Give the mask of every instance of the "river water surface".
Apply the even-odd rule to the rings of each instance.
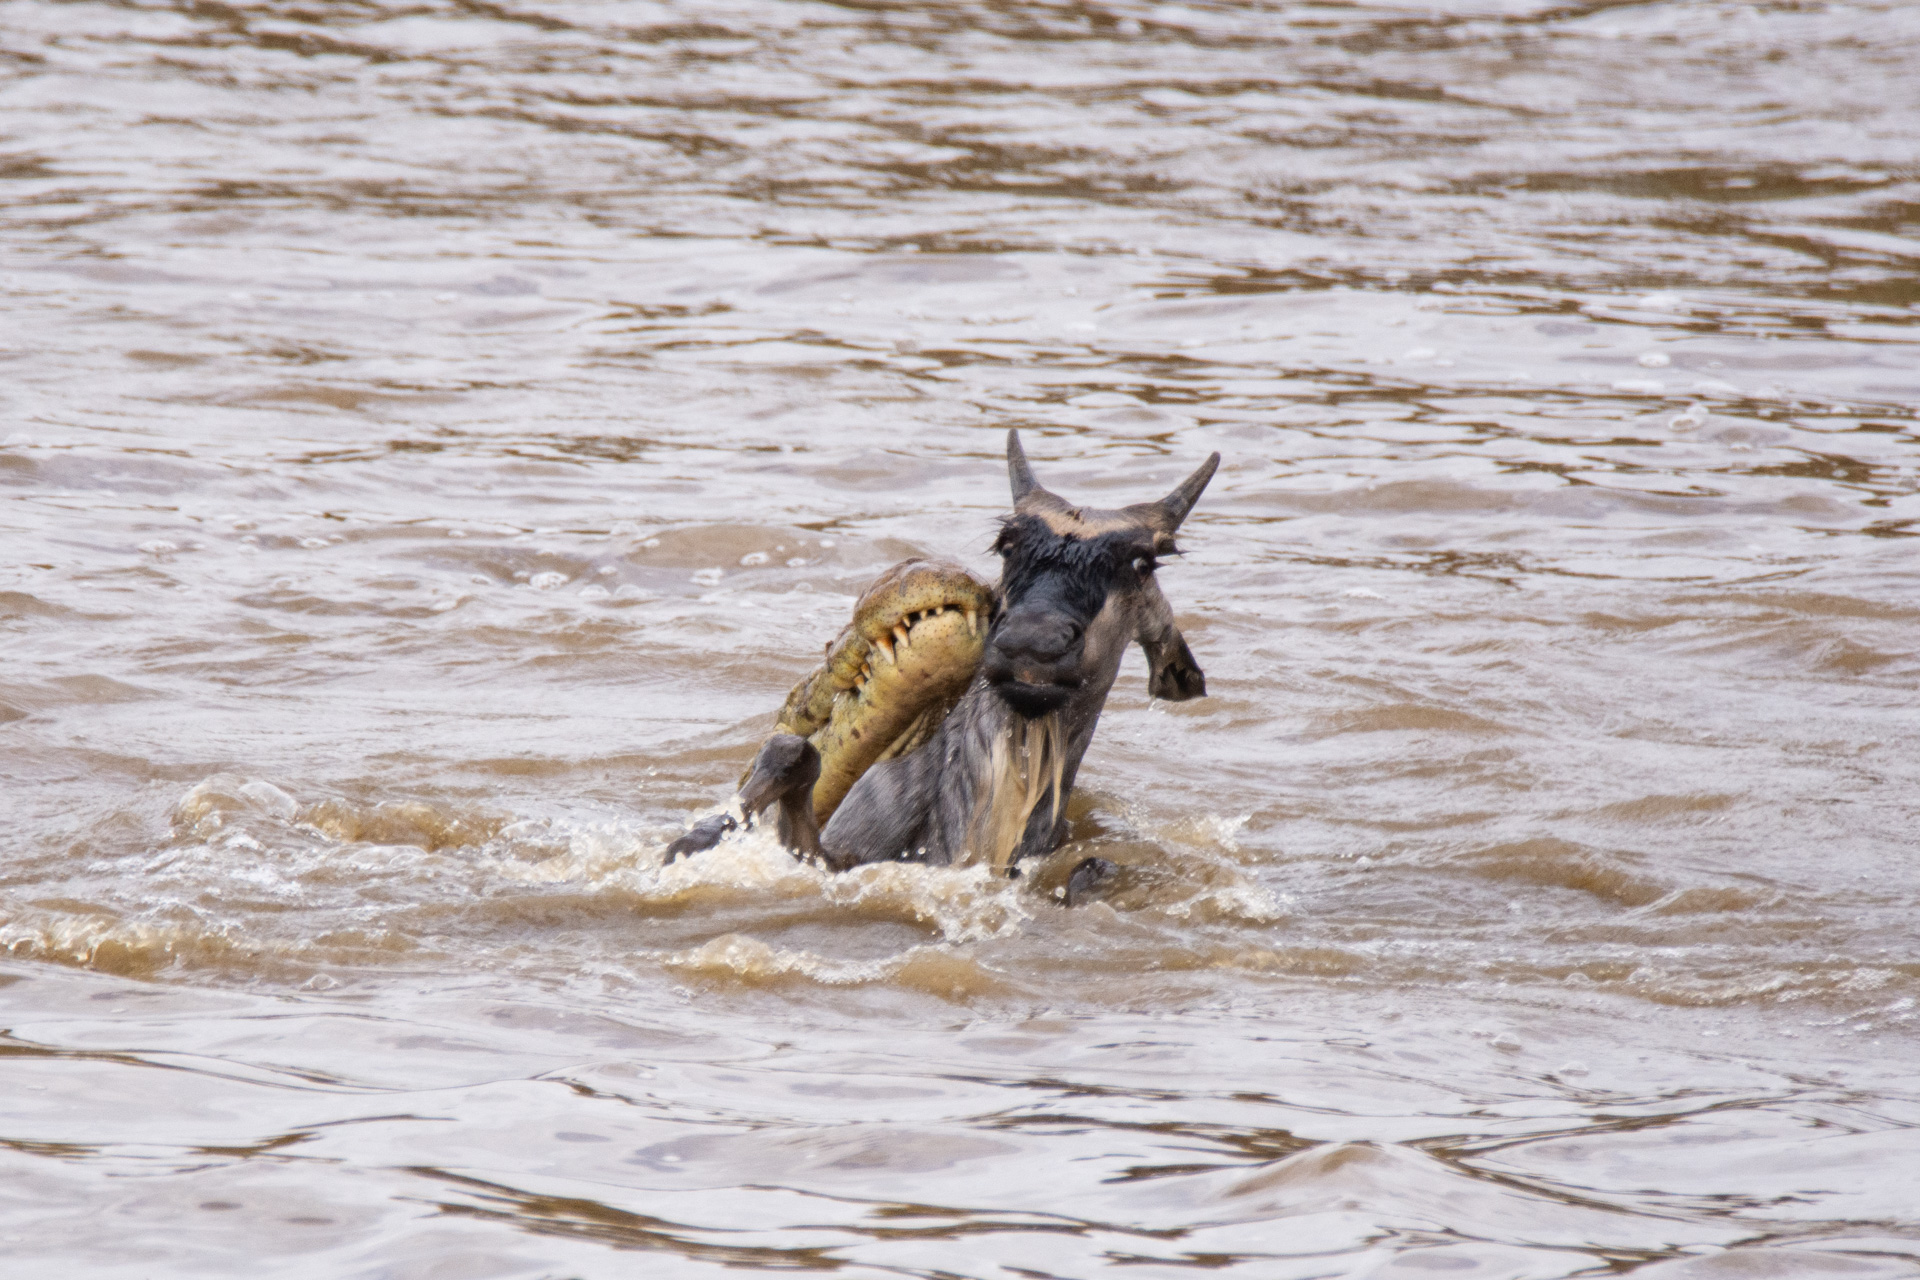
[[[453,0],[8,0],[0,31],[0,1271],[11,1277],[611,1277],[784,1271],[858,1277],[1920,1276],[1920,1009],[1920,7],[1902,3],[1262,3]],[[1027,881],[897,864],[823,876],[753,834],[666,868],[663,843],[724,802],[783,698],[881,567],[925,552],[991,572],[1009,425],[1053,488],[1101,506],[1158,496],[1214,449],[1226,459],[1160,578],[1209,681],[1208,699],[1153,705],[1133,654],[1082,773],[1069,849]],[[1050,895],[1062,864],[1098,852],[1124,868],[1102,901],[1068,912]]]

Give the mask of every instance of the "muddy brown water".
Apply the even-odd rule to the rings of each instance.
[[[843,1277],[1913,1276],[1920,1273],[1920,561],[1920,8],[1904,3],[979,4],[10,1],[0,8],[0,812],[0,1270],[10,1277],[594,1277],[824,1271]],[[1070,848],[1124,865],[1106,900],[1068,913],[1033,879],[900,866],[818,875],[754,836],[664,869],[662,844],[723,802],[781,700],[878,569],[910,553],[952,554],[988,574],[1008,425],[1057,489],[1102,505],[1157,495],[1215,448],[1227,459],[1161,578],[1211,685],[1205,701],[1151,705],[1132,655],[1083,771]]]

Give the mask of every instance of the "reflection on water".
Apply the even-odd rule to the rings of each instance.
[[[0,1248],[46,1275],[572,1276],[800,1269],[858,1276],[1165,1274],[1743,1277],[1920,1274],[1914,935],[1920,504],[1918,9],[1900,4],[1392,4],[164,3],[17,0],[0,10],[0,296],[4,775],[0,963]],[[1050,485],[1097,504],[1168,486],[1214,448],[1227,458],[1162,577],[1213,696],[1152,705],[1131,657],[1080,779],[1070,848],[1025,881],[894,865],[823,876],[753,834],[668,868],[663,844],[723,801],[786,691],[885,564],[935,552],[987,571],[1010,424]],[[1053,893],[1090,852],[1122,865],[1103,900],[1067,913]]]

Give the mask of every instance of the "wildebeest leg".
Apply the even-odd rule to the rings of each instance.
[[[1065,892],[1065,905],[1071,908],[1084,900],[1099,887],[1114,879],[1118,873],[1118,867],[1108,860],[1097,857],[1090,857],[1081,861],[1069,875]]]
[[[744,812],[752,816],[770,806],[778,806],[776,832],[782,844],[797,856],[810,859],[823,855],[820,833],[813,806],[813,790],[821,771],[821,753],[804,738],[793,734],[776,734],[763,745],[739,794]]]
[[[820,753],[801,736],[778,733],[769,739],[757,754],[737,797],[748,821],[767,808],[777,806],[776,833],[783,846],[799,857],[812,858],[822,855],[818,824],[813,814],[812,791],[821,771]],[[705,819],[667,847],[666,862],[711,848],[738,825],[730,815],[722,814]]]
[[[728,832],[736,829],[738,824],[730,814],[723,813],[711,816],[697,823],[686,833],[668,845],[664,861],[670,863],[683,856],[687,856],[712,848]]]

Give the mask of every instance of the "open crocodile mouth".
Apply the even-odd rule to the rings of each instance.
[[[869,587],[856,604],[853,620],[828,647],[823,663],[792,688],[775,731],[807,737],[820,752],[823,768],[813,791],[816,816],[823,825],[858,778],[876,762],[908,753],[928,740],[967,687],[981,659],[993,602],[993,589],[956,563],[934,560],[908,560],[892,567]]]
[[[949,616],[964,617],[969,636],[980,636],[980,610],[955,603],[937,605],[929,609],[907,612],[885,626],[885,633],[869,637],[869,655],[853,678],[853,689],[862,691],[873,678],[875,663],[891,663],[897,666],[909,659],[925,660],[926,655],[913,653],[916,635],[921,646],[929,644],[933,629],[917,630],[922,623]]]

